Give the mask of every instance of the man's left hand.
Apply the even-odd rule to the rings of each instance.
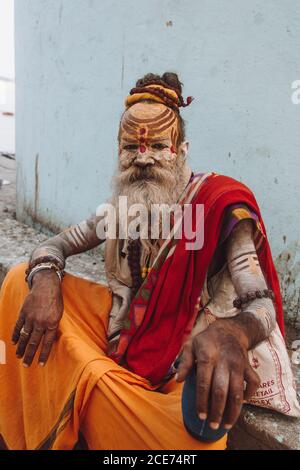
[[[250,366],[247,350],[249,346],[246,335],[229,319],[218,320],[209,326],[205,331],[198,334],[192,338],[185,344],[181,361],[179,365],[176,380],[180,382],[184,381],[195,365],[197,370],[197,411],[200,419],[208,419],[211,429],[219,429],[221,422],[224,429],[231,429],[239,417],[243,402],[251,398],[259,386],[260,381],[259,377]],[[243,386],[246,381],[246,388]]]

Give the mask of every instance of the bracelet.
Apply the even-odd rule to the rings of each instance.
[[[64,266],[59,258],[55,256],[51,255],[44,255],[46,256],[41,256],[31,261],[30,260],[28,271],[27,269],[28,272],[36,266],[43,263],[52,263],[56,265],[58,269],[62,269],[65,267]]]
[[[61,282],[64,275],[64,271],[60,270],[55,264],[49,263],[43,263],[45,264],[40,264],[31,269],[27,276],[26,277],[26,281],[28,284],[30,289],[32,288],[32,284],[33,276],[38,272],[44,270],[54,270],[57,275],[59,278],[60,282]]]
[[[251,291],[241,296],[236,298],[233,302],[233,306],[237,308],[241,308],[243,305],[257,298],[269,298],[273,300],[274,298],[274,292],[270,289],[263,289],[265,290],[261,290]]]
[[[26,275],[25,279],[27,282],[27,279],[32,269],[33,269],[38,265],[44,264],[48,264],[50,263],[55,266],[57,270],[63,270],[64,266],[60,263],[59,259],[53,256],[49,255],[45,256],[43,256],[39,257],[32,261],[30,261],[28,267],[25,272]]]

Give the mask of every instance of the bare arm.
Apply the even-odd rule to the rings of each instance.
[[[53,269],[40,271],[34,274],[32,281],[32,287],[22,307],[12,335],[12,341],[17,345],[16,356],[23,359],[23,364],[26,368],[31,365],[41,342],[42,346],[38,361],[43,366],[47,361],[57,334],[64,307],[61,284]],[[65,266],[66,257],[86,251],[97,246],[105,240],[99,238],[97,234],[104,233],[101,226],[105,222],[105,218],[96,216],[69,228],[57,235],[47,240],[36,248],[31,255],[29,267],[39,264],[44,257],[50,256],[62,270]]]
[[[239,222],[229,239],[227,249],[227,254],[228,266],[235,289],[239,296],[258,290],[262,291],[268,287],[260,266],[253,239],[253,227],[251,221],[247,220]],[[241,307],[241,313],[229,321],[240,330],[241,334],[245,336],[247,349],[251,349],[268,337],[276,325],[276,313],[274,308],[273,301],[269,298],[256,298]]]
[[[179,366],[177,380],[182,382],[197,361],[197,405],[200,418],[204,419],[208,416],[211,427],[217,429],[223,420],[225,428],[230,429],[237,419],[240,413],[243,400],[247,400],[253,395],[259,384],[259,378],[249,364],[247,351],[269,336],[276,323],[275,310],[271,299],[256,299],[243,306],[240,314],[233,318],[219,320],[213,323],[204,331],[194,336],[186,343],[183,353],[183,357]],[[252,222],[248,220],[241,220],[233,230],[229,238],[227,246],[227,260],[233,284],[239,296],[245,294],[250,291],[266,289],[267,285],[260,267],[254,244],[252,231],[253,229]],[[244,391],[244,380],[248,387]]]
[[[29,263],[31,267],[39,258],[46,256],[51,256],[55,258],[61,268],[65,268],[65,261],[67,257],[84,252],[96,247],[104,241],[104,239],[100,239],[98,236],[100,226],[104,224],[104,218],[99,216],[95,216],[68,228],[62,232],[40,244],[31,254]]]

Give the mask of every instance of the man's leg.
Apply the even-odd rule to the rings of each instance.
[[[53,345],[48,361],[43,368],[38,365],[38,354],[30,367],[23,367],[22,360],[16,357],[16,348],[11,341],[12,332],[24,301],[29,292],[25,279],[25,271],[28,263],[21,263],[10,270],[3,282],[0,293],[0,340],[5,343],[6,355],[6,364],[0,364],[0,434],[9,448],[15,450],[43,448],[73,449],[78,437],[78,418],[82,404],[87,400],[91,389],[104,372],[111,367],[112,361],[107,358],[105,353],[107,345],[106,333],[109,313],[111,308],[111,294],[107,287],[67,274],[62,282],[64,305],[64,312],[59,328],[57,341]],[[89,366],[97,361],[97,368],[94,375]]]
[[[182,417],[181,403],[182,385],[172,380],[164,387],[163,392],[152,391],[146,388],[145,383],[123,368],[119,368],[108,372],[102,376],[93,390],[82,416],[80,428],[90,450],[101,449],[121,450],[130,449],[161,450],[165,449],[174,450],[178,449],[195,450],[223,450],[226,446],[226,435],[214,443],[202,442],[190,435],[185,428]]]

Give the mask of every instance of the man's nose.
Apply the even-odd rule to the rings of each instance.
[[[134,163],[138,166],[143,167],[150,165],[154,165],[155,162],[154,162],[153,158],[145,156],[145,154],[139,154],[136,158]]]

